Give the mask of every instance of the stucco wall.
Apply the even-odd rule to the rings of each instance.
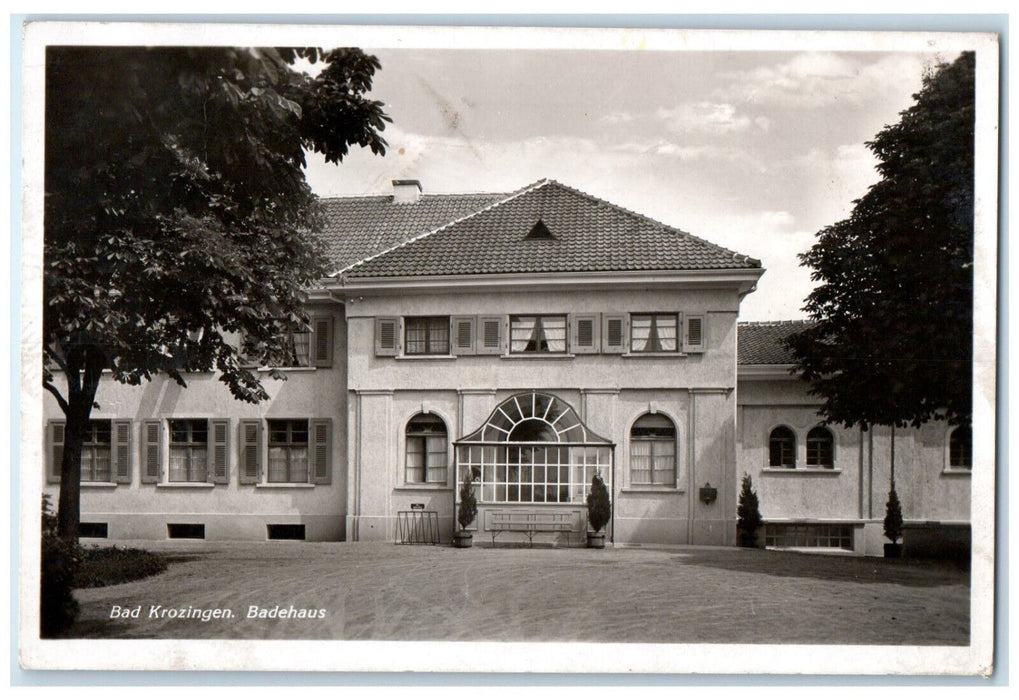
[[[519,392],[535,390],[550,393],[569,403],[591,430],[615,443],[613,485],[614,518],[609,530],[616,542],[731,543],[735,503],[734,390],[736,294],[733,290],[632,290],[615,291],[425,294],[412,297],[381,296],[361,298],[349,305],[350,352],[348,428],[351,438],[351,481],[347,529],[352,538],[385,540],[395,537],[396,513],[417,503],[437,512],[444,542],[452,535],[455,488],[454,454],[450,446],[447,483],[439,486],[406,484],[403,477],[406,421],[423,409],[441,417],[449,429],[450,443],[478,428],[501,401]],[[707,316],[705,353],[665,356],[577,355],[570,357],[513,357],[485,355],[450,358],[405,358],[374,356],[374,320],[376,316],[495,315],[538,313],[623,313],[666,311]],[[633,487],[629,477],[629,431],[636,419],[651,411],[667,415],[677,428],[677,482],[669,487]],[[696,501],[693,490],[709,481],[720,491],[718,500],[709,506]]]
[[[81,521],[109,523],[109,538],[166,539],[166,523],[206,523],[206,539],[266,539],[266,524],[305,524],[308,540],[343,540],[346,493],[346,337],[342,308],[334,306],[309,308],[310,314],[332,313],[334,319],[332,367],[286,370],[287,381],[272,380],[266,372],[259,373],[270,398],[256,406],[235,400],[215,373],[190,374],[187,389],[162,376],[135,388],[103,378],[96,399],[101,407],[92,411],[92,419],[132,419],[132,483],[103,486],[81,484]],[[258,418],[332,418],[331,483],[312,485],[239,485],[239,421]],[[164,422],[172,418],[229,419],[229,484],[202,485],[141,484],[140,473],[142,461],[141,431],[142,421],[158,419]],[[63,415],[53,398],[46,394],[44,409],[45,420],[63,420]],[[45,485],[55,504],[59,486]],[[164,439],[163,463],[169,450]]]
[[[766,521],[812,520],[866,523],[866,532],[855,549],[873,554],[881,553],[880,523],[884,516],[891,474],[891,428],[877,425],[867,432],[828,425],[835,439],[834,469],[806,469],[806,433],[819,422],[816,400],[809,396],[803,383],[789,379],[767,380],[740,381],[738,388],[738,475],[751,474],[760,500],[761,511]],[[895,473],[896,487],[907,526],[932,522],[952,524],[967,524],[970,516],[970,471],[948,468],[948,442],[950,427],[937,421],[918,428],[895,429]],[[768,444],[771,430],[781,424],[792,429],[796,435],[797,469],[769,468]]]

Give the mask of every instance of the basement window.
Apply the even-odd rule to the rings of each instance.
[[[305,524],[267,524],[267,538],[270,540],[305,540]]]
[[[104,522],[81,522],[79,525],[79,537],[86,538],[108,538],[108,524]]]
[[[205,523],[167,523],[168,539],[205,539]]]

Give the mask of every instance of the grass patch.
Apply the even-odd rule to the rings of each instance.
[[[124,583],[152,576],[166,571],[168,562],[165,556],[142,549],[93,546],[81,548],[80,553],[80,562],[75,574],[73,586],[77,588],[96,588]]]

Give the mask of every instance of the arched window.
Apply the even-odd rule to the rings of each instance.
[[[795,468],[795,436],[790,428],[783,426],[778,426],[771,431],[769,439],[769,467]]]
[[[447,483],[447,430],[443,420],[432,414],[418,414],[409,421],[406,428],[406,455],[405,478],[406,483]]]
[[[826,428],[822,426],[816,426],[808,432],[806,440],[806,467],[834,469],[834,439],[832,433]]]
[[[601,474],[611,489],[612,461],[612,443],[588,430],[572,407],[558,397],[536,391],[517,394],[502,401],[479,428],[455,443],[457,451],[458,484],[469,471],[481,485],[479,500],[482,503],[584,503],[593,475]]]
[[[972,469],[972,443],[971,428],[968,426],[961,426],[954,429],[951,433],[949,441],[949,466],[954,469]]]
[[[676,429],[671,420],[663,414],[644,414],[634,423],[630,433],[630,469],[631,485],[652,485],[675,486],[676,480]]]

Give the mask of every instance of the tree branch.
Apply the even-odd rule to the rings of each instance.
[[[58,388],[50,382],[44,380],[43,387],[51,393],[56,399],[61,409],[66,415],[68,411],[68,403],[60,393]]]

